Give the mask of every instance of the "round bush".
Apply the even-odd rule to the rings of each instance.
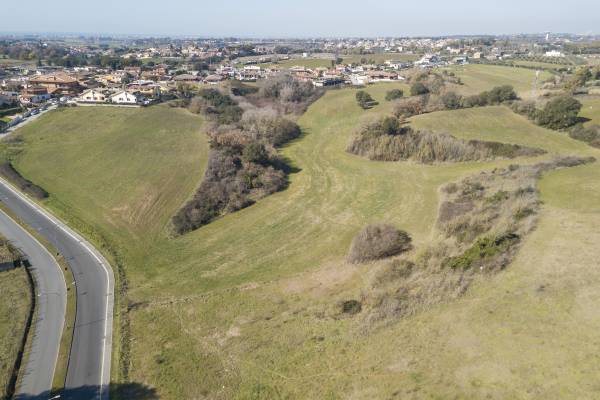
[[[386,224],[375,224],[367,226],[357,234],[352,243],[348,257],[349,262],[354,263],[359,263],[388,257],[396,255],[408,250],[411,248],[411,238],[406,232],[396,229],[394,226]]]

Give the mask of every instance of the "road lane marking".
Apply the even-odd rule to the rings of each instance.
[[[103,268],[106,278],[107,288],[105,308],[104,331],[102,350],[99,392],[98,397],[102,399],[102,395],[104,383],[104,373],[106,349],[106,345],[108,321],[109,305],[111,294],[111,281],[109,277],[109,272],[105,264],[88,245],[85,241],[77,237],[63,226],[67,225],[61,222],[55,217],[41,208],[33,201],[12,187],[12,184],[1,178],[0,179],[0,183],[6,188],[32,208],[73,239],[84,247],[97,261]]]

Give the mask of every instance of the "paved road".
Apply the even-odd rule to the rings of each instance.
[[[65,317],[67,293],[64,276],[52,255],[31,235],[16,222],[3,212],[0,211],[0,232],[24,253],[30,265],[30,270],[35,281],[37,314],[36,319],[33,323],[33,337],[30,354],[26,362],[22,381],[16,393],[18,399],[34,395],[40,398],[47,398],[51,389]]]
[[[57,219],[29,200],[5,181],[0,179],[0,200],[13,212],[28,225],[40,232],[66,259],[73,273],[77,290],[76,303],[76,319],[67,375],[65,392],[61,398],[65,399],[108,400],[108,388],[110,377],[110,366],[112,342],[112,319],[114,295],[114,281],[111,267],[105,259],[88,243],[80,236]]]

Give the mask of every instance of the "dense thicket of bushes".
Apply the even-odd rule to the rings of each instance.
[[[180,234],[196,229],[222,215],[241,209],[270,194],[284,188],[287,184],[287,168],[284,162],[278,157],[276,148],[300,136],[301,130],[297,124],[283,115],[284,110],[290,110],[281,103],[295,102],[303,107],[310,101],[315,99],[316,92],[303,83],[291,80],[286,76],[267,81],[260,90],[250,90],[237,84],[235,98],[223,91],[216,89],[203,89],[189,104],[190,111],[202,113],[208,117],[209,122],[207,130],[210,146],[210,154],[207,168],[203,181],[193,198],[174,216],[172,221],[176,232]]]
[[[20,175],[20,173],[14,169],[13,165],[10,162],[0,163],[0,174],[24,192],[37,199],[43,199],[48,197],[48,193],[42,188],[34,184]]]
[[[551,129],[558,130],[566,129],[575,125],[579,122],[579,115],[582,105],[577,99],[567,96],[559,96],[548,101],[545,105],[543,109],[537,109],[534,103],[530,102],[514,102],[511,107],[513,111],[522,115],[526,116],[538,125]]]
[[[430,112],[495,105],[511,102],[518,98],[516,93],[512,87],[508,85],[504,85],[492,89],[492,90],[483,92],[477,95],[467,96],[461,96],[451,91],[444,91],[439,94],[418,93],[409,98],[403,98],[396,100],[393,108],[393,112],[396,116],[406,118],[417,115]]]
[[[544,108],[537,113],[536,120],[537,123],[542,126],[558,130],[567,128],[574,125],[579,121],[578,116],[581,109],[582,105],[579,101],[571,97],[566,96],[562,96],[551,100],[547,103]]]
[[[373,107],[378,104],[377,101],[374,100],[369,93],[363,90],[358,90],[360,91],[357,91],[355,96],[358,104],[361,108],[365,109],[369,109]]]
[[[402,98],[404,94],[403,90],[399,89],[392,89],[386,93],[385,99],[388,101],[390,101]]]
[[[221,124],[230,124],[239,121],[243,112],[242,108],[228,95],[216,89],[209,88],[200,90],[197,96],[192,99],[189,106],[189,111],[196,113],[202,113],[214,119]]]
[[[247,99],[258,107],[270,106],[279,110],[283,113],[294,113],[298,114],[304,112],[308,106],[318,99],[323,94],[323,90],[317,88],[310,82],[297,80],[287,73],[283,73],[263,80],[257,93],[253,95],[251,94],[246,96]]]
[[[359,263],[393,256],[411,249],[411,238],[406,232],[397,229],[393,226],[388,224],[375,224],[367,226],[360,231],[353,240],[348,257],[349,262],[354,263]]]
[[[176,232],[180,234],[193,230],[210,222],[217,217],[225,213],[229,213],[246,207],[262,197],[282,189],[287,183],[286,174],[269,163],[275,160],[267,154],[263,154],[259,161],[248,156],[245,150],[243,155],[236,152],[232,154],[227,150],[214,150],[210,152],[207,169],[202,183],[195,195],[173,218],[173,222]],[[253,142],[243,149],[246,149],[261,145]]]
[[[543,154],[543,150],[530,148],[517,145],[473,140],[468,142],[448,134],[441,134],[422,131],[416,131],[409,127],[402,126],[397,118],[391,117],[384,117],[377,120],[368,122],[361,127],[353,138],[347,149],[350,153],[366,157],[372,160],[387,161],[397,161],[411,159],[421,163],[473,161],[497,158],[512,158],[520,156],[531,156]]]
[[[600,125],[595,125],[588,127],[584,127],[583,125],[579,124],[569,131],[569,136],[574,139],[585,142],[594,147],[600,148]]]

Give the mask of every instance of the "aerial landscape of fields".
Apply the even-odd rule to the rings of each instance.
[[[499,5],[476,6],[471,0],[460,0],[466,15],[437,0],[432,13],[445,17],[424,36],[415,16],[425,16],[424,6],[408,5],[401,33],[386,27],[399,16],[400,7],[384,0],[387,15],[324,4],[308,16],[298,5],[202,10],[203,35],[188,28],[200,9],[188,0],[176,0],[189,11],[174,26],[166,16],[136,4],[145,22],[155,21],[155,34],[132,34],[131,29],[148,32],[134,20],[129,27],[103,7],[95,11],[105,25],[91,18],[87,27],[74,22],[66,34],[40,13],[32,17],[40,27],[12,26],[0,31],[0,296],[0,400],[315,399],[590,399],[599,398],[600,258],[600,37],[592,33],[553,33],[537,21],[526,26],[517,17],[499,17]],[[600,8],[586,1],[587,15],[572,20],[566,5],[541,11],[542,3],[523,5],[522,14],[535,21],[543,14],[554,18],[554,31],[571,32],[591,28]],[[92,9],[69,0],[58,0],[75,22]],[[0,6],[20,16],[23,5]]]

